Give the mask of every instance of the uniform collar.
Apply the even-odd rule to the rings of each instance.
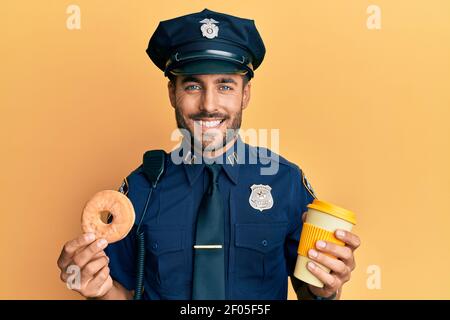
[[[245,151],[246,147],[239,135],[235,142],[227,151],[227,152],[216,158],[208,159],[208,163],[215,162],[220,164],[228,177],[234,184],[238,184],[239,168],[245,159],[244,153],[239,151],[240,150]],[[201,155],[194,154],[189,150],[183,158],[182,166],[184,166],[186,175],[190,185],[192,186],[203,171],[205,166],[205,161],[201,161]],[[183,148],[181,146],[181,152],[183,152]]]

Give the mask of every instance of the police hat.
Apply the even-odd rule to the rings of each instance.
[[[161,21],[150,40],[146,52],[157,67],[163,71],[165,76],[170,74],[179,75],[236,73],[245,74],[250,78],[254,77],[254,72],[262,63],[265,53],[265,47],[253,20],[245,19],[205,9],[200,12],[186,15],[168,20]]]

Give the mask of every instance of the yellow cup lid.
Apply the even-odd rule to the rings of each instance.
[[[328,202],[322,201],[317,199],[314,199],[314,201],[306,207],[321,211],[352,223],[354,226],[356,223],[356,216],[353,212],[335,205]]]

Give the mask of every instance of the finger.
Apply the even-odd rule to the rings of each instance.
[[[92,257],[94,258],[98,258],[104,256],[106,256],[106,253],[103,251],[101,251],[99,252]],[[74,256],[75,255],[77,255],[78,254],[85,249],[85,247],[83,247],[79,249],[75,252]]]
[[[347,246],[349,247],[353,250],[355,250],[360,246],[361,242],[360,238],[355,234],[348,231],[342,230],[336,230],[335,234],[337,238],[341,240],[346,243]]]
[[[310,259],[317,262],[331,270],[333,272],[339,275],[343,278],[345,278],[349,277],[350,271],[349,267],[346,266],[343,261],[331,257],[317,251],[313,249],[308,250],[308,255]]]
[[[70,263],[72,258],[79,249],[85,247],[90,244],[95,240],[95,234],[91,233],[86,233],[66,243],[63,248],[57,262],[58,266],[61,270],[65,270]]]
[[[342,260],[347,266],[352,267],[353,259],[353,252],[349,247],[345,246],[337,245],[337,244],[325,241],[320,240],[316,242],[316,246],[319,251],[325,253],[330,254],[335,257]]]
[[[331,274],[330,274],[324,270],[318,265],[315,263],[310,261],[307,265],[308,270],[324,284],[324,288],[323,289],[330,292],[331,294],[337,291],[340,287],[340,280],[335,276]]]
[[[87,263],[83,268],[81,272],[81,278],[83,282],[86,279],[91,279],[103,268],[108,265],[109,261],[109,258],[105,256],[98,258]]]
[[[105,254],[105,250],[104,252],[103,250],[99,252],[93,256],[93,259],[96,259],[102,257],[107,257],[106,252]]]
[[[102,256],[106,256],[106,253],[103,251],[98,252],[95,256],[94,254],[93,258],[98,258]],[[85,249],[85,247],[81,247],[83,248],[78,249],[75,253],[74,255],[78,254],[79,253],[83,250]]]
[[[65,268],[65,270],[64,268],[60,274],[60,278],[63,282],[67,282],[68,279],[73,272],[72,273],[73,270],[70,272],[67,270],[70,266],[78,268],[78,270],[80,270],[80,268],[72,262]],[[109,263],[109,257],[107,257],[105,252],[103,251],[101,251],[99,252],[93,256],[91,260],[94,261],[102,257],[106,258]],[[80,273],[82,279],[84,279],[88,276],[84,275],[81,275],[81,271],[79,271]],[[89,265],[90,262],[88,262],[86,266]],[[78,251],[76,252],[80,252],[82,251]]]
[[[108,276],[107,280],[104,282],[103,283],[98,290],[98,292],[97,297],[101,297],[108,293],[113,286],[113,281],[111,277],[112,276]]]
[[[110,270],[108,266],[106,264],[95,276],[95,277],[90,280],[85,287],[84,291],[84,295],[91,297],[95,297],[102,296],[105,292],[105,287],[106,287],[110,284],[112,284],[112,279],[110,276]]]
[[[81,269],[90,261],[92,260],[94,256],[103,250],[107,245],[107,241],[104,239],[101,239],[97,240],[75,255],[72,260]]]

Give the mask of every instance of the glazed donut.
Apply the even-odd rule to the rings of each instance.
[[[95,194],[86,204],[83,211],[81,222],[83,233],[91,232],[95,234],[97,239],[106,239],[109,244],[123,239],[130,232],[135,220],[135,212],[132,204],[128,197],[118,191],[110,190],[104,190]],[[108,224],[103,222],[101,218],[104,212],[109,212],[112,216],[112,222]]]

